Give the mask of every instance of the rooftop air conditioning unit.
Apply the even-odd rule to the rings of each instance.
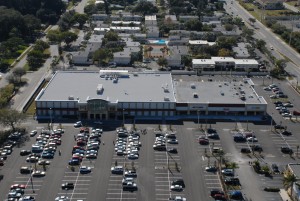
[[[74,96],[72,95],[71,94],[68,98],[68,100],[74,100]]]
[[[169,97],[164,97],[164,101],[170,101]]]
[[[191,88],[193,89],[197,88],[196,87],[194,83],[191,83]]]

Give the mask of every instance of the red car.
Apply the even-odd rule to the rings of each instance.
[[[73,155],[72,158],[72,160],[76,159],[74,160],[79,160],[81,162],[82,161],[82,157],[77,155]]]
[[[202,145],[208,145],[209,144],[209,140],[207,139],[199,139],[199,144]]]
[[[86,141],[80,140],[78,142],[77,140],[77,145],[80,146],[86,146]]]
[[[26,185],[20,184],[15,184],[11,185],[11,189],[10,187],[11,190],[19,188],[21,189],[25,189],[26,187]]]
[[[295,116],[300,116],[300,112],[295,110],[293,112],[294,117]]]

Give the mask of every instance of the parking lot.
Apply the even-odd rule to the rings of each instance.
[[[32,195],[38,200],[52,201],[59,196],[67,196],[71,200],[93,200],[94,196],[102,200],[167,200],[171,197],[178,196],[185,197],[189,200],[215,200],[209,196],[212,189],[221,189],[220,173],[206,171],[206,167],[219,165],[219,158],[211,152],[218,148],[224,150],[224,160],[237,163],[238,167],[234,175],[240,179],[241,186],[238,187],[247,199],[258,200],[281,200],[279,193],[268,193],[263,191],[264,186],[278,187],[283,188],[282,181],[282,174],[274,174],[270,177],[256,173],[248,163],[257,160],[262,164],[269,167],[273,164],[277,164],[280,170],[284,170],[286,164],[297,161],[297,148],[300,138],[296,134],[298,130],[299,124],[294,118],[283,118],[275,108],[274,101],[268,97],[273,93],[262,89],[271,84],[272,80],[267,78],[253,77],[257,93],[263,95],[268,103],[268,114],[272,115],[272,121],[267,121],[263,123],[243,122],[219,122],[200,120],[199,124],[195,121],[179,122],[173,123],[172,129],[175,133],[178,144],[166,143],[166,150],[176,147],[177,153],[170,153],[166,151],[158,151],[153,149],[159,127],[164,134],[170,132],[170,123],[160,125],[156,123],[142,124],[136,123],[137,131],[145,130],[147,132],[140,135],[141,146],[138,159],[131,160],[125,155],[120,156],[116,153],[114,144],[118,138],[115,130],[104,131],[101,138],[103,144],[99,147],[98,158],[90,160],[83,158],[81,166],[89,166],[93,171],[89,174],[79,174],[79,166],[75,166],[75,171],[71,170],[68,162],[71,156],[72,148],[75,143],[73,136],[78,133],[79,129],[73,127],[73,124],[63,124],[66,133],[61,137],[62,145],[58,147],[61,151],[61,157],[56,151],[54,159],[48,159],[50,163],[46,170],[46,177],[33,177],[32,183],[29,175],[20,174],[20,166],[35,166],[25,161],[27,156],[19,156],[20,150],[25,149],[30,149],[32,144],[36,142],[35,137],[31,138],[19,147],[14,147],[13,153],[9,156],[1,170],[4,175],[4,182],[0,181],[3,186],[0,190],[0,199],[5,200],[11,184],[26,184],[25,195]],[[136,170],[138,176],[134,180],[138,188],[137,192],[123,191],[122,185],[123,175],[111,174],[111,168],[116,165],[124,166],[124,170]],[[276,83],[283,92],[289,96],[288,100],[295,106],[289,110],[299,109],[300,105],[297,101],[297,96],[291,87],[286,82],[276,81]],[[254,133],[257,142],[234,142],[233,137],[237,132],[248,132],[248,130]],[[208,137],[206,132],[207,128],[216,129],[220,139],[209,139],[209,144],[199,144],[199,137]],[[171,190],[172,182],[183,178],[186,187],[177,191]],[[36,129],[39,133],[42,128],[46,128],[47,124],[38,124],[32,122],[24,125],[30,130]],[[251,145],[260,145],[264,151],[252,153],[241,153],[241,149],[250,149]],[[283,130],[273,128],[275,124],[285,126],[293,135],[282,135]],[[74,183],[74,190],[62,190],[61,185],[67,182]],[[295,152],[291,155],[283,153],[280,148],[288,146]],[[221,81],[230,78],[222,76],[213,76],[214,81]],[[125,124],[129,131],[133,129],[133,124]],[[207,81],[208,77],[202,76],[196,79]],[[38,165],[37,169],[43,171],[43,166]],[[186,80],[195,78],[187,76]],[[243,79],[243,77],[235,77],[235,79]],[[55,128],[59,125],[54,123]]]

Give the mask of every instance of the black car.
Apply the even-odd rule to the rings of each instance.
[[[281,147],[281,152],[285,154],[292,154],[293,152],[293,150],[289,147]]]
[[[29,167],[23,166],[25,167],[21,167],[20,169],[20,173],[23,174],[28,174],[32,173],[33,169]]]
[[[21,150],[20,152],[20,156],[25,156],[31,154],[31,151],[29,150]]]
[[[185,188],[185,184],[183,179],[179,179],[172,181],[172,184],[170,185],[179,185],[183,187],[181,188]]]
[[[168,151],[168,153],[172,153],[177,154],[178,152],[176,148],[170,148],[166,151]]]
[[[251,153],[251,150],[248,148],[241,148],[241,153]]]
[[[246,142],[246,138],[244,136],[238,135],[233,137],[235,142]]]
[[[208,135],[209,134],[217,133],[216,129],[210,128],[208,128],[207,131]]]
[[[251,145],[251,147],[252,151],[256,151],[261,152],[263,151],[263,148],[259,145]]]
[[[227,185],[237,186],[241,184],[240,183],[239,178],[233,177],[228,177],[230,178],[225,178],[224,183]]]
[[[273,173],[278,174],[280,173],[279,168],[277,165],[278,164],[272,164],[271,166]]]
[[[70,190],[74,189],[74,183],[65,183],[61,185],[62,190]]]
[[[216,133],[210,133],[212,134],[208,134],[207,137],[211,139],[216,139],[216,140],[220,139],[219,135]]]
[[[280,133],[283,135],[289,136],[293,134],[289,131],[285,130],[284,131]]]
[[[218,189],[212,189],[210,192],[211,197],[213,197],[218,194],[223,195],[224,195],[224,192],[222,190]]]
[[[274,125],[274,128],[277,129],[285,129],[285,127],[279,124],[280,125]]]

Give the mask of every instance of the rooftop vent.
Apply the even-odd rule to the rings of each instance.
[[[74,100],[74,96],[72,95],[71,94],[68,98],[68,100]]]
[[[191,83],[191,88],[193,89],[197,88],[196,87],[194,83]]]
[[[133,74],[136,78],[138,75],[137,73],[133,73]]]
[[[196,98],[198,98],[198,94],[197,93],[193,93],[193,97]]]
[[[164,101],[170,101],[169,97],[164,97]]]
[[[118,78],[114,78],[113,81],[113,83],[117,83],[118,82]]]

